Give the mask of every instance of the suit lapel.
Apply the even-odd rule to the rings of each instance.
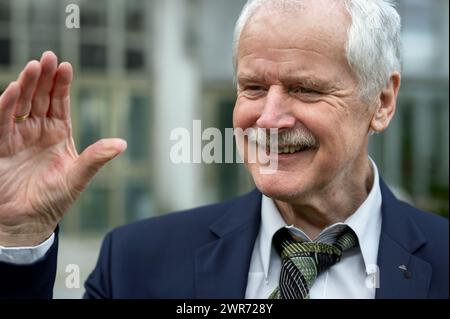
[[[261,203],[261,194],[256,190],[251,193],[241,198],[231,207],[227,211],[222,218],[213,224],[210,228],[216,239],[197,250],[195,263],[196,275],[196,298],[215,298],[213,299],[225,298],[240,299],[245,297],[248,273],[252,253],[255,240],[259,231]]]
[[[377,289],[376,296],[377,299],[397,298],[426,298],[428,293],[432,271],[431,265],[413,254],[425,244],[426,240],[422,233],[414,221],[410,217],[408,213],[409,207],[395,198],[395,197],[381,180],[381,188],[383,201],[382,208],[382,227],[380,239],[378,258],[378,263],[380,274],[379,288]]]

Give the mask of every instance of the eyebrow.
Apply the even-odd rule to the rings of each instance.
[[[247,73],[243,74],[238,74],[237,77],[237,82],[262,82],[262,77],[255,74],[252,74]]]
[[[335,83],[329,80],[322,79],[315,76],[310,76],[290,74],[281,78],[281,82],[286,85],[298,84],[313,88],[330,89],[328,90],[335,88]],[[254,82],[260,83],[265,82],[262,76],[256,74],[250,73],[241,73],[243,74],[238,74],[237,79],[237,83]]]

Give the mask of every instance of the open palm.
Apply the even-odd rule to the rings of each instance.
[[[78,155],[73,141],[70,114],[70,88],[73,76],[71,65],[63,62],[58,66],[56,56],[50,52],[45,52],[40,61],[31,61],[24,69],[16,82],[12,82],[0,97],[0,246],[32,246],[40,243],[50,236],[58,223],[98,170],[103,165],[125,150],[127,144],[121,139],[107,139],[101,140],[87,148],[82,154]]]

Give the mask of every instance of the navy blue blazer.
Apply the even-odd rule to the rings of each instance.
[[[244,298],[251,255],[260,224],[261,193],[256,190],[246,195],[227,202],[146,220],[121,227],[111,232],[105,237],[96,267],[85,283],[85,298]],[[378,264],[380,271],[380,287],[376,293],[376,298],[448,298],[449,281],[448,252],[449,235],[448,220],[419,210],[396,199],[389,189],[381,181],[382,201],[382,226],[378,257]],[[0,297],[13,298],[51,298],[56,270],[58,240],[54,244],[45,257],[33,265],[21,266],[0,263]],[[400,270],[399,265],[406,265],[408,272]]]

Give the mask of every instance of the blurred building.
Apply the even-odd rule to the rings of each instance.
[[[63,221],[62,233],[68,235],[102,234],[107,230],[127,222],[228,198],[252,188],[252,182],[244,167],[238,164],[203,164],[175,165],[169,161],[171,129],[179,127],[191,128],[193,119],[202,119],[202,127],[232,128],[232,113],[235,97],[231,59],[231,45],[233,26],[246,0],[0,0],[0,91],[15,78],[29,59],[39,59],[43,51],[52,50],[62,59],[74,65],[75,81],[71,92],[74,136],[79,152],[101,137],[122,137],[128,141],[129,148],[121,158],[110,163],[97,177]],[[398,9],[403,18],[404,62],[403,84],[396,117],[388,131],[373,138],[370,151],[386,181],[397,190],[398,194],[422,208],[448,215],[449,148],[449,2],[445,0],[398,0]],[[68,29],[65,25],[68,4],[79,4],[81,15],[81,29]],[[98,239],[92,247],[98,248]]]
[[[28,60],[39,58],[43,51],[52,50],[63,60],[70,61],[75,68],[75,81],[72,91],[72,112],[76,142],[80,151],[100,137],[118,136],[126,138],[130,146],[124,157],[107,167],[95,181],[66,220],[66,231],[75,231],[107,228],[151,215],[227,198],[250,188],[251,182],[244,170],[236,165],[171,165],[168,156],[172,144],[169,138],[171,129],[178,127],[191,128],[193,119],[201,119],[203,127],[230,127],[235,94],[232,83],[231,44],[233,25],[245,0],[171,0],[167,1],[123,0],[70,1],[48,0],[0,0],[0,84],[4,86],[13,79]],[[448,0],[402,0],[398,6],[404,25],[404,77],[397,115],[388,132],[374,138],[371,145],[371,153],[378,163],[387,182],[401,190],[425,208],[448,211],[448,198],[443,195],[448,189],[449,142],[448,137],[448,79],[449,75],[448,34]],[[81,13],[81,29],[68,29],[65,25],[67,4],[78,3]]]

